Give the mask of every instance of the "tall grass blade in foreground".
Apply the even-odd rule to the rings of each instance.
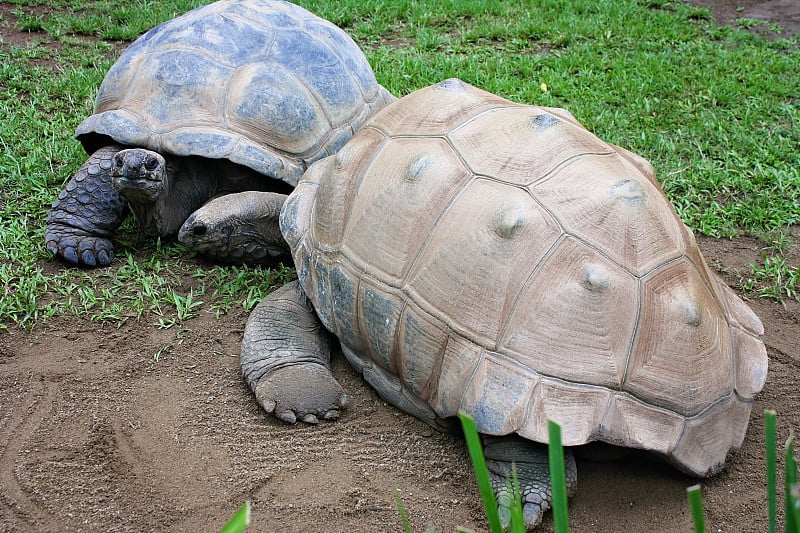
[[[695,533],[705,533],[705,524],[701,488],[701,484],[696,484],[686,489],[690,507]]]
[[[800,485],[798,485],[798,468],[796,459],[794,457],[794,436],[790,434],[785,446],[785,533],[800,533]]]
[[[552,509],[556,533],[569,533],[569,525],[567,507],[567,496],[565,468],[560,426],[552,420],[548,420],[549,446],[548,444],[549,465],[550,469],[553,504]]]
[[[246,529],[250,524],[250,501],[246,501],[228,522],[222,528],[219,533],[240,533]]]
[[[459,415],[471,460],[481,495],[488,524],[491,533],[503,533],[503,529],[500,518],[487,467],[480,440],[474,420],[464,412],[460,412]]]
[[[777,451],[776,442],[777,438],[776,421],[776,412],[773,410],[765,410],[764,414],[766,449],[766,472],[768,505],[769,527],[769,533],[776,533],[777,529]]]

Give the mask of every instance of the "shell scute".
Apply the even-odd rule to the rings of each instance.
[[[394,351],[395,335],[401,311],[401,303],[391,294],[387,294],[385,290],[371,286],[363,280],[358,289],[358,308],[359,326],[362,338],[372,360],[379,364],[383,369],[394,370],[392,360]]]
[[[615,151],[604,155],[588,154],[568,159],[549,175],[531,186],[531,190],[537,199],[552,212],[569,233],[602,250],[619,265],[637,275],[643,275],[655,267],[682,254],[681,223],[662,194],[643,177],[629,172]]]
[[[666,266],[644,279],[641,316],[624,387],[628,392],[647,402],[665,407],[685,416],[693,416],[720,398],[731,393],[735,376],[730,332],[721,307],[690,262],[683,260]]]
[[[431,231],[410,270],[405,285],[411,297],[454,329],[485,346],[494,347],[506,318],[530,272],[548,252],[563,233],[551,217],[532,199],[526,190],[485,179],[477,179],[468,184]],[[510,238],[502,220],[510,211],[515,224],[522,221]]]
[[[594,153],[611,153],[611,149],[606,147],[587,131],[534,108],[525,113],[519,113],[519,106],[499,108],[492,108],[485,110],[467,122],[448,133],[448,137],[474,173],[487,176],[502,177],[503,181],[519,185],[529,185],[550,174],[560,165],[572,158]]]
[[[685,418],[672,411],[641,401],[626,393],[617,393],[612,396],[612,400],[604,415],[597,434],[598,440],[617,445],[649,450],[667,456],[682,434]]]
[[[571,383],[548,377],[542,377],[530,398],[530,406],[528,416],[517,432],[522,436],[540,442],[549,442],[547,420],[553,420],[562,426],[562,441],[566,446],[593,441],[597,433],[597,426],[608,406],[612,393],[609,389],[576,383]]]
[[[639,294],[638,282],[635,278],[602,255],[573,238],[567,238],[560,242],[546,260],[546,264],[534,271],[520,294],[518,303],[509,316],[500,345],[500,350],[544,375],[555,376],[565,380],[619,389],[624,381],[631,345],[637,321]],[[548,265],[560,265],[560,268],[548,268]]]
[[[342,249],[348,257],[369,258],[373,274],[393,286],[400,286],[424,244],[420,237],[433,231],[440,217],[454,197],[470,178],[470,174],[462,165],[447,143],[442,139],[405,139],[402,143],[391,138],[376,154],[360,182],[358,193],[352,196],[346,228],[342,240],[347,243]],[[388,234],[392,235],[391,241],[380,237]],[[327,210],[335,219],[339,214]]]
[[[473,416],[479,432],[494,435],[503,435],[512,433],[524,423],[529,406],[531,396],[539,383],[539,376],[527,368],[496,354],[486,353],[480,360],[464,393],[461,403],[461,409]],[[505,398],[504,402],[497,402],[495,398]]]
[[[442,322],[424,311],[412,301],[407,301],[401,319],[398,340],[398,359],[397,364],[398,374],[411,391],[424,400],[428,400],[432,391],[432,378],[439,374],[438,366],[448,342],[448,331],[446,325]],[[420,353],[430,354],[430,357],[416,357]]]

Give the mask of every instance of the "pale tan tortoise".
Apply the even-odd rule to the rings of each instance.
[[[89,156],[52,205],[47,221],[46,246],[51,253],[71,263],[102,267],[113,261],[113,236],[130,209],[144,234],[159,237],[174,237],[191,213],[213,197],[245,190],[289,192],[311,162],[336,152],[374,111],[394,99],[376,80],[369,63],[357,44],[341,29],[298,6],[278,0],[222,0],[193,10],[152,29],[131,44],[107,73],[99,89],[93,113],[77,127],[76,134]],[[258,238],[262,235],[254,230],[197,250],[221,260],[258,262],[280,254],[286,247],[266,248]]]
[[[517,104],[453,79],[410,94],[375,114],[338,154],[313,164],[283,206],[279,226],[293,253],[299,280],[275,291],[257,306],[247,323],[241,353],[243,374],[264,409],[289,422],[337,418],[348,399],[330,372],[328,330],[336,336],[347,359],[386,401],[444,431],[451,428],[459,410],[472,415],[482,435],[502,437],[488,440],[486,452],[501,508],[507,501],[504,478],[514,463],[522,486],[526,524],[533,528],[550,505],[546,447],[548,418],[561,424],[566,447],[597,441],[654,452],[688,474],[707,477],[722,470],[727,456],[742,444],[755,394],[765,385],[767,360],[759,318],[708,268],[692,234],[676,214],[655,179],[651,165],[641,157],[596,138],[564,110]],[[575,462],[567,449],[570,493],[576,486]]]

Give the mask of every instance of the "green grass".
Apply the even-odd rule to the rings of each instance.
[[[800,222],[800,100],[800,56],[796,38],[768,41],[739,29],[716,26],[707,10],[668,0],[558,1],[386,0],[306,0],[299,3],[345,28],[364,48],[380,82],[398,96],[453,76],[516,101],[566,108],[600,137],[641,154],[653,163],[665,191],[686,223],[699,233],[729,238],[739,233],[776,234]],[[291,274],[274,275],[263,269],[213,269],[209,275],[196,275],[182,247],[139,240],[130,224],[115,244],[118,259],[111,268],[91,272],[69,268],[51,261],[43,245],[44,219],[54,197],[86,158],[73,136],[75,126],[90,113],[94,96],[103,76],[128,41],[159,23],[204,2],[173,0],[126,5],[118,2],[13,0],[13,14],[0,22],[32,33],[24,47],[5,41],[0,44],[0,258],[0,323],[34,326],[45,318],[66,312],[116,322],[147,313],[161,314],[165,321],[187,319],[202,306],[223,314],[232,304],[249,306],[275,283]],[[757,296],[779,299],[797,298],[797,264],[791,264],[786,248],[772,247],[741,283]],[[752,24],[740,18],[739,27]]]

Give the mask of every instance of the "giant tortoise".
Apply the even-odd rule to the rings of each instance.
[[[90,157],[55,200],[47,221],[46,249],[73,264],[108,265],[113,259],[112,239],[129,207],[145,234],[173,237],[190,214],[212,197],[243,190],[290,191],[310,163],[336,152],[371,113],[395,98],[379,85],[362,51],[343,30],[291,3],[268,0],[223,0],[194,10],[150,30],[129,46],[107,73],[96,98],[94,113],[77,127],[76,135]]]
[[[561,424],[566,447],[595,442],[654,452],[690,475],[707,476],[720,472],[729,453],[742,445],[755,393],[763,387],[768,369],[762,324],[745,303],[709,269],[691,233],[673,209],[656,180],[651,165],[641,157],[596,138],[564,110],[516,104],[454,79],[413,93],[382,109],[335,155],[313,164],[281,208],[280,228],[293,254],[299,280],[273,292],[255,308],[247,323],[240,355],[244,377],[264,409],[289,422],[337,418],[348,399],[330,371],[328,332],[335,334],[347,359],[387,402],[445,431],[461,410],[472,416],[488,443],[486,452],[500,504],[506,503],[504,477],[515,464],[522,489],[526,522],[534,527],[550,504],[546,443],[549,418]],[[576,484],[574,459],[567,455],[570,491]]]

